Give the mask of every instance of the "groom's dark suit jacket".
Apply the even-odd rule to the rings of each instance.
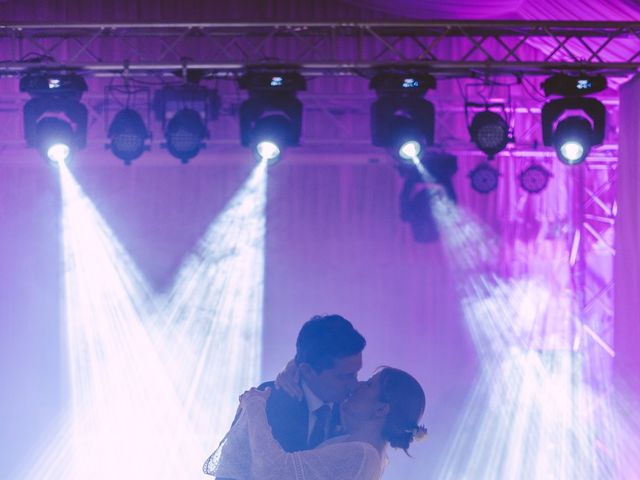
[[[309,436],[308,428],[309,418],[309,413],[306,400],[298,400],[290,396],[282,390],[275,388],[274,382],[266,382],[259,386],[260,391],[271,386],[271,394],[267,402],[266,413],[274,437],[286,452],[292,452],[310,449],[307,440]],[[339,408],[333,408],[329,431],[329,438],[339,433]]]
[[[271,394],[267,402],[266,413],[274,437],[286,452],[292,452],[310,449],[307,441],[309,434],[308,430],[309,414],[306,399],[298,400],[290,396],[281,389],[276,389],[273,381],[261,384],[258,389],[263,390],[267,387],[271,387]],[[339,408],[333,408],[329,429],[329,437],[340,434],[340,423]],[[238,412],[232,424],[237,421],[240,412]],[[220,480],[234,480],[221,477],[216,477]]]

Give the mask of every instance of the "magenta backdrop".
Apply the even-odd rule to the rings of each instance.
[[[425,386],[430,404],[426,420],[435,439],[419,447],[415,460],[401,459],[390,467],[412,479],[433,471],[478,366],[461,316],[458,295],[440,245],[415,244],[406,225],[399,221],[397,198],[401,184],[389,163],[373,164],[333,161],[331,165],[296,165],[294,154],[270,173],[267,225],[263,376],[269,379],[293,353],[293,343],[300,323],[316,312],[337,312],[349,317],[368,338],[364,374],[383,363],[412,370]],[[55,418],[66,398],[63,353],[59,349],[60,313],[59,191],[56,175],[26,149],[0,164],[0,434],[0,479],[20,463]],[[116,234],[157,290],[166,288],[181,261],[246,176],[250,166],[245,152],[237,151],[238,166],[198,160],[186,168],[175,164],[137,168],[90,166],[78,170],[78,178]],[[456,183],[461,203],[497,233],[501,247],[500,268],[507,278],[519,278],[532,270],[545,276],[551,286],[565,286],[566,279],[541,263],[547,258],[567,259],[576,173],[552,163],[554,179],[542,196],[525,195],[516,184],[515,176],[528,159],[501,163],[502,180],[497,193],[481,197],[470,190],[465,177],[478,158],[461,158]],[[246,0],[222,6],[214,2],[154,2],[104,2],[11,0],[0,3],[2,21],[211,21],[368,19],[389,17],[380,9],[357,8],[366,2],[258,2]],[[623,225],[618,241],[617,283],[624,285],[616,299],[619,327],[617,345],[625,372],[637,372],[639,268],[636,241],[639,235],[638,164],[629,161],[621,167],[620,219]],[[579,19],[589,11],[578,2],[562,3],[550,1],[496,2],[491,3],[501,17],[536,19]],[[461,18],[483,17],[474,2],[419,2],[429,8],[420,19],[438,15]],[[631,2],[598,2],[601,19],[628,19]],[[638,158],[637,130],[627,134],[625,158]],[[394,13],[409,15],[416,2],[394,2]],[[627,110],[628,125],[638,125],[636,103]]]
[[[426,388],[429,408],[425,419],[435,440],[418,446],[415,460],[395,456],[389,472],[400,476],[434,471],[478,366],[460,310],[457,288],[440,244],[418,244],[413,240],[408,226],[399,220],[398,201],[401,181],[390,162],[357,163],[334,152],[329,163],[297,163],[295,151],[269,172],[264,320],[263,379],[271,378],[294,353],[295,336],[302,322],[314,314],[337,312],[352,320],[368,339],[363,375],[368,376],[377,365],[390,364],[413,372]],[[60,308],[59,195],[56,173],[26,149],[19,160],[3,163],[0,178],[0,269],[2,388],[12,396],[3,398],[3,448],[2,468],[15,467],[51,425],[66,399],[65,372],[58,338],[61,328]],[[159,154],[165,161],[126,168],[103,154],[106,161],[79,163],[75,176],[152,285],[159,291],[167,288],[182,258],[188,253],[246,176],[252,163],[245,151],[238,149],[228,161],[216,164],[215,153],[205,153],[187,166],[175,165],[166,154]],[[466,176],[477,160],[462,158],[455,183],[462,204],[492,228],[500,242],[499,270],[508,278],[523,278],[530,274],[543,275],[550,288],[562,288],[566,279],[567,234],[556,226],[570,223],[570,199],[575,172],[553,163],[555,179],[542,196],[527,195],[514,181],[521,161],[502,162],[502,179],[498,191],[485,197],[470,190]]]

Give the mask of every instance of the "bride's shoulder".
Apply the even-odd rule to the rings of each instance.
[[[381,455],[375,447],[368,442],[358,441],[344,441],[324,446],[313,451],[318,453],[318,458],[322,458],[324,463],[330,465],[339,475],[331,478],[355,480],[366,480],[379,479],[384,468]]]
[[[360,479],[378,479],[381,477],[388,459],[385,452],[381,452],[370,443],[362,441],[354,441],[352,442],[346,442],[352,444],[351,458],[359,458],[360,465],[357,478]]]
[[[373,445],[369,443],[364,441],[354,440],[346,440],[344,441],[338,442],[326,445],[322,448],[342,450],[347,451],[351,453],[359,453],[366,456],[374,456],[380,459],[381,455],[380,452]]]

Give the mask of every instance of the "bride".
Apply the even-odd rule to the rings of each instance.
[[[354,393],[343,402],[340,409],[344,435],[330,439],[312,450],[300,451],[291,453],[285,452],[273,437],[265,412],[266,402],[271,393],[270,389],[263,390],[251,389],[240,397],[240,416],[230,432],[204,466],[205,473],[221,477],[239,480],[377,480],[381,478],[386,460],[386,445],[407,451],[412,441],[425,435],[427,428],[417,425],[425,409],[425,395],[419,383],[409,374],[401,370],[384,366],[368,380],[360,383]],[[225,462],[220,464],[220,453],[225,448]]]

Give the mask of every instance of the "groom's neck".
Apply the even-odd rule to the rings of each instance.
[[[312,400],[318,400],[323,403],[331,403],[323,397],[321,389],[318,386],[307,380],[302,380],[303,391],[305,392],[305,398],[309,404],[310,396]]]

